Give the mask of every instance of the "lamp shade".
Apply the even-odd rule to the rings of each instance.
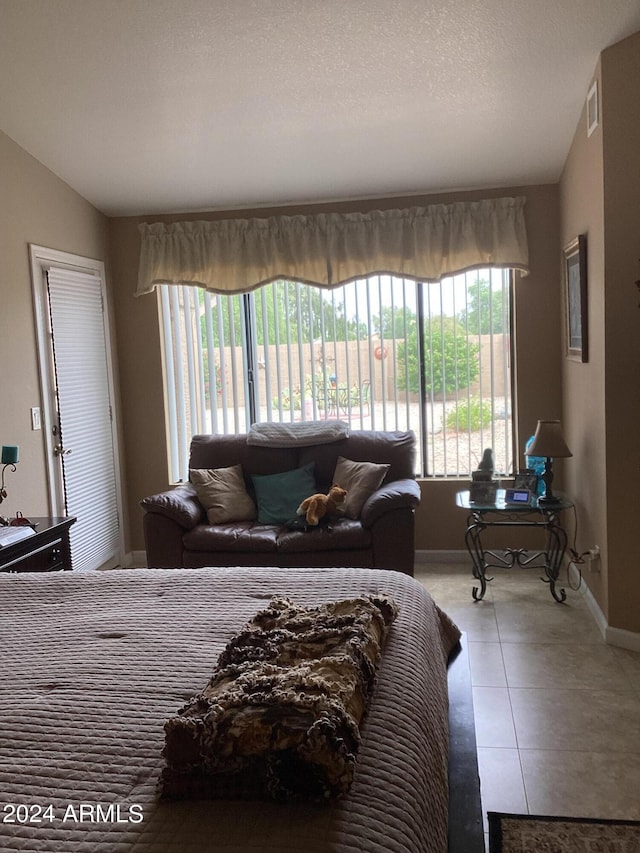
[[[561,458],[566,457],[570,457],[573,455],[566,443],[563,436],[560,421],[558,420],[538,420],[536,431],[534,436],[534,440],[528,450],[528,454],[532,456]]]

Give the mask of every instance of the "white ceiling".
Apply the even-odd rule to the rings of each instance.
[[[0,0],[0,128],[107,215],[151,214],[551,182],[558,180],[601,50],[640,29],[640,0],[202,0]]]

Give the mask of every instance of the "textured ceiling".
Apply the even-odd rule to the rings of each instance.
[[[550,182],[558,180],[601,49],[640,29],[640,0],[318,0],[0,0],[0,129],[108,215],[149,214]]]

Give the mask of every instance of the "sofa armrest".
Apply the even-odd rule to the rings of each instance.
[[[362,509],[360,519],[363,527],[370,528],[382,515],[395,510],[403,508],[415,509],[420,502],[421,496],[420,487],[416,480],[407,478],[393,481],[384,485],[373,493],[366,501]]]
[[[140,504],[146,513],[156,513],[167,517],[176,522],[185,529],[191,529],[203,519],[203,508],[199,501],[194,487],[190,484],[183,484],[164,492],[144,498]]]

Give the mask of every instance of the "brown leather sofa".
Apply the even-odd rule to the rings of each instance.
[[[148,567],[262,566],[301,567],[343,566],[393,569],[412,575],[414,567],[415,509],[420,500],[420,490],[414,476],[416,440],[413,432],[353,431],[346,437],[330,443],[290,447],[261,447],[248,444],[246,435],[194,435],[190,450],[190,468],[213,469],[241,465],[248,492],[252,491],[251,475],[272,474],[292,470],[313,462],[318,491],[326,493],[331,486],[338,457],[361,462],[386,463],[390,466],[381,485],[365,502],[358,519],[344,518],[330,525],[306,530],[291,530],[285,525],[261,524],[256,521],[236,521],[223,524],[210,524],[193,485],[187,483],[142,500],[144,533]]]

